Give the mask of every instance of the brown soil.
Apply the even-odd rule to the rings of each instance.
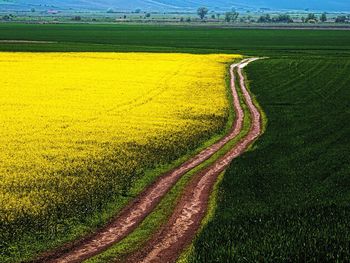
[[[236,119],[230,132],[223,138],[197,155],[173,170],[161,176],[132,202],[125,208],[106,226],[95,233],[83,239],[73,243],[68,244],[54,251],[46,253],[34,262],[66,263],[81,262],[104,251],[113,245],[120,241],[137,228],[140,223],[150,214],[168,192],[183,175],[208,159],[219,150],[228,142],[237,136],[241,132],[244,115],[243,111],[239,102],[239,98],[237,93],[233,71],[234,68],[239,68],[242,63],[248,63],[253,60],[245,60],[240,63],[231,66],[231,87],[233,98],[233,102],[236,114]],[[187,187],[188,191],[181,200],[172,218],[169,222],[171,225],[167,231],[162,233],[161,237],[166,238],[166,242],[159,247],[156,243],[156,240],[163,242],[160,238],[154,240],[155,250],[150,251],[150,255],[157,257],[158,253],[168,251],[169,246],[173,246],[174,248],[172,259],[178,253],[196,231],[201,220],[205,212],[208,197],[218,174],[225,169],[232,159],[239,155],[260,133],[260,116],[253,104],[247,104],[251,109],[252,115],[259,115],[259,119],[247,138],[231,151],[208,169],[195,176],[189,187]],[[247,103],[250,98],[249,93],[243,90]],[[241,85],[244,85],[244,80],[241,76]],[[179,215],[183,220],[178,220]],[[144,252],[150,250],[145,248]],[[176,242],[169,242],[170,239]]]
[[[250,111],[251,117],[251,127],[249,133],[233,148],[226,154],[213,164],[196,175],[186,188],[171,217],[165,226],[157,233],[153,237],[149,243],[145,247],[128,258],[126,262],[159,262],[163,263],[168,262],[175,262],[178,257],[185,247],[189,245],[198,230],[207,210],[210,194],[219,174],[225,170],[232,160],[240,155],[258,138],[262,131],[261,124],[261,116],[259,111],[254,104],[250,95],[245,85],[244,77],[242,73],[242,69],[251,62],[257,59],[250,59],[241,62],[241,63],[232,67],[236,67],[240,80],[240,85],[247,105]]]

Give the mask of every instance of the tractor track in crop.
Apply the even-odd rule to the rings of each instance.
[[[173,262],[185,246],[189,244],[195,234],[206,211],[208,200],[213,186],[219,174],[228,166],[231,161],[242,153],[261,134],[261,117],[246,88],[242,69],[251,62],[258,59],[253,58],[244,60],[237,64],[232,65],[230,69],[231,79],[231,88],[235,113],[235,120],[229,133],[221,139],[178,167],[161,176],[126,207],[107,225],[94,234],[73,243],[68,244],[54,251],[46,253],[33,262],[68,263],[80,262],[99,254],[120,241],[134,231],[147,216],[152,212],[162,199],[184,174],[206,161],[229,142],[240,134],[243,124],[244,114],[236,87],[234,70],[236,69],[240,78],[240,84],[244,98],[252,116],[251,131],[230,151],[207,168],[197,173],[186,188],[173,214],[162,230],[153,237],[148,245],[135,254],[130,256],[129,261],[142,262]]]

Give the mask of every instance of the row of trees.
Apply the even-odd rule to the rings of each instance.
[[[286,14],[281,14],[275,17],[271,17],[271,15],[269,14],[265,14],[261,16],[260,16],[256,22],[261,23],[293,23],[294,21],[292,17],[290,15]],[[328,20],[327,13],[322,13],[319,17],[314,14],[315,13],[310,13],[306,17],[302,17],[301,20],[304,23],[308,23],[327,22]],[[225,21],[228,22],[236,22],[239,16],[239,13],[234,10],[225,13]],[[209,9],[205,7],[202,7],[198,8],[197,13],[201,20],[202,20],[206,17],[209,12]],[[339,16],[333,20],[337,23],[343,23],[350,22],[350,15],[347,16],[343,15],[344,16]],[[217,18],[218,19],[220,18],[220,14],[213,14],[212,17],[213,19]]]
[[[312,14],[308,14],[308,15],[306,18],[302,17],[302,22],[306,23],[315,22],[327,22],[328,20],[327,13],[324,13],[319,16],[321,17],[317,17],[315,14],[311,13]],[[350,21],[350,15],[346,16],[340,16],[336,17],[334,21],[337,23],[345,23]]]
[[[259,23],[272,23],[276,22],[285,23],[293,23],[294,21],[290,15],[286,14],[281,14],[276,17],[271,17],[269,13],[264,15],[260,16],[258,20],[256,21]],[[327,13],[323,13],[318,18],[315,14],[311,13],[304,17],[301,18],[301,22],[306,23],[312,23],[323,22],[323,23],[328,21]],[[339,23],[345,23],[350,22],[350,15],[346,16],[338,16],[338,17],[334,19],[334,22]]]
[[[224,15],[224,21],[229,22],[235,22],[239,19],[239,21],[243,23],[246,22],[269,23],[292,23],[296,21],[288,14],[281,14],[274,16],[269,15],[271,14],[264,14],[257,18],[250,15],[238,18],[241,15],[233,9],[223,14],[219,13],[211,12],[211,18],[214,19],[220,20],[221,16]],[[301,17],[296,20],[306,23],[312,23],[325,22],[330,21],[326,12],[318,16],[314,13],[310,13],[305,17]],[[350,15],[341,15],[330,20],[336,23],[350,23]],[[209,13],[209,9],[205,7],[200,7],[197,11],[198,15],[201,20],[205,19]],[[137,9],[131,13],[140,14],[140,18],[146,19],[151,17],[151,13],[142,11],[141,9]],[[0,20],[5,21],[9,21],[13,20],[14,16],[10,14],[0,17]],[[185,18],[181,17],[180,20],[182,22],[192,22],[192,17]],[[70,19],[76,21],[83,21],[82,17],[78,16],[75,16]],[[110,8],[107,11],[107,13],[119,13]],[[127,16],[125,14],[119,18],[127,19]],[[37,12],[33,7],[30,12]],[[94,22],[97,19],[93,19]]]
[[[258,20],[257,22],[263,23],[278,22],[286,23],[290,23],[294,22],[290,15],[286,14],[280,14],[279,16],[271,18],[272,17],[268,14],[264,15],[262,15]],[[315,14],[311,13],[309,14],[308,14],[306,18],[304,17],[301,18],[302,22],[305,23],[309,23],[321,21],[321,22],[325,22],[329,19],[327,19],[327,15],[328,14],[324,13],[318,18]]]
[[[225,13],[225,21],[228,22],[234,22],[238,19],[239,15],[239,13],[234,10]],[[198,7],[197,13],[201,20],[203,20],[205,18],[209,11],[209,9],[205,7],[200,7],[199,9]],[[219,20],[221,14],[217,13],[216,15]],[[212,18],[215,19],[215,14],[214,15],[213,13]]]
[[[270,18],[272,17],[268,14],[264,15],[263,15],[256,21],[259,23],[269,23],[273,22],[278,23],[292,23],[293,21],[293,19],[289,16],[291,15],[285,14],[281,14],[276,17]]]

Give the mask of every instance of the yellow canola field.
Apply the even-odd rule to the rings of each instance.
[[[133,182],[146,170],[171,161],[183,155],[223,129],[227,121],[229,109],[225,79],[227,63],[240,56],[229,55],[151,54],[147,53],[0,53],[0,222],[10,233],[15,227],[49,229],[66,217],[83,217],[99,207],[113,195],[125,193]]]

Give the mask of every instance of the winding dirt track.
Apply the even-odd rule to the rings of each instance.
[[[163,262],[174,261],[183,248],[188,244],[195,233],[205,213],[209,196],[213,185],[218,175],[228,166],[231,161],[245,150],[260,134],[260,114],[254,105],[248,92],[245,87],[244,79],[241,69],[256,59],[247,59],[231,66],[231,88],[233,99],[233,104],[236,114],[236,119],[230,131],[225,137],[173,170],[163,175],[159,178],[124,209],[107,226],[88,238],[82,240],[75,244],[71,244],[51,253],[47,253],[35,262],[67,263],[81,262],[104,251],[127,236],[151,213],[161,200],[183,175],[208,159],[226,144],[240,133],[243,123],[244,113],[240,104],[235,82],[234,68],[240,76],[240,83],[244,96],[253,118],[252,123],[252,128],[247,137],[240,142],[228,153],[207,169],[197,174],[187,188],[186,193],[180,201],[168,224],[158,236],[154,237],[152,243],[139,253],[132,256],[129,260],[145,262]]]
[[[246,88],[242,69],[255,59],[243,60],[239,65],[233,65],[231,69],[231,75],[234,68],[237,67],[237,71],[240,79],[240,85],[247,105],[250,111],[251,117],[251,127],[249,133],[233,148],[216,162],[196,175],[186,188],[170,219],[166,225],[154,236],[149,244],[140,251],[129,257],[128,262],[159,262],[163,263],[168,262],[175,262],[179,255],[187,245],[189,245],[200,226],[200,224],[206,213],[210,194],[219,174],[225,170],[232,160],[240,155],[258,138],[261,133],[261,116],[259,111],[254,104],[250,95]]]

